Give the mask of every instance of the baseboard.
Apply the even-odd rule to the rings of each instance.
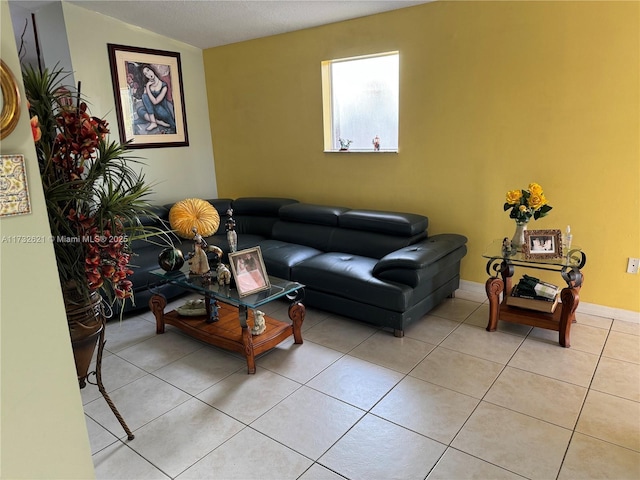
[[[634,323],[640,323],[640,312],[625,310],[588,303],[580,301],[577,311],[580,313],[614,319]],[[485,284],[474,282],[464,280],[460,280],[460,289],[468,292],[485,294]]]

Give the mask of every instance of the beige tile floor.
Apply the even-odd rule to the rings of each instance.
[[[156,335],[154,319],[148,312],[108,324],[103,370],[104,385],[136,438],[131,442],[93,385],[81,390],[97,479],[353,479],[371,480],[404,479],[640,479],[640,324],[581,314],[572,330],[572,348],[560,348],[555,332],[500,322],[498,332],[485,332],[488,308],[479,296],[459,291],[455,299],[449,299],[407,330],[404,338],[395,338],[391,332],[309,308],[303,328],[304,345],[295,345],[290,340],[257,359],[257,374],[247,376],[245,360],[236,355],[203,344],[168,326],[165,335]],[[276,302],[267,313],[286,320],[286,304]]]

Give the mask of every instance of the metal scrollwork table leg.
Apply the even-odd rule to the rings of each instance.
[[[86,378],[87,382],[98,386],[99,391],[102,395],[117,419],[125,431],[128,440],[133,440],[134,436],[106,391],[103,384],[101,368],[103,352],[106,341],[105,339],[106,323],[103,318],[103,327],[101,331],[98,343],[98,350],[96,362],[96,370],[88,374]],[[96,383],[89,381],[88,377],[93,374],[96,376]]]

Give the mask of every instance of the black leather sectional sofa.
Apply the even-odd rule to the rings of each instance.
[[[466,252],[466,237],[456,234],[427,235],[428,217],[416,214],[359,209],[302,203],[294,199],[249,197],[234,199],[208,199],[220,214],[221,226],[216,234],[206,238],[207,244],[220,246],[226,254],[228,248],[224,224],[227,210],[232,208],[238,235],[238,249],[260,246],[267,271],[271,275],[297,281],[306,285],[304,303],[309,306],[391,329],[398,336],[402,336],[407,325],[423,316],[445,298],[452,295],[459,286],[460,263]],[[159,291],[170,299],[181,293],[176,287],[158,284],[158,279],[147,272],[158,267],[158,254],[162,247],[144,242],[136,242],[134,263],[138,265],[132,278],[137,308],[146,306],[153,291]],[[170,204],[156,209],[158,216],[167,222]],[[175,244],[186,254],[192,247],[192,241],[184,240]]]

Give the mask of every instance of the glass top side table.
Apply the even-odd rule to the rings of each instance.
[[[164,281],[195,293],[202,294],[204,298],[205,313],[198,315],[185,315],[175,310],[165,313],[166,299],[160,294],[154,294],[149,301],[149,305],[156,319],[156,332],[160,334],[164,333],[166,324],[173,325],[193,337],[212,345],[243,354],[247,361],[248,373],[255,373],[255,356],[271,349],[293,334],[295,344],[303,344],[301,328],[305,315],[305,308],[301,301],[304,296],[304,285],[269,275],[270,288],[244,297],[239,295],[236,289],[226,285],[218,285],[215,279],[190,274],[186,264],[181,271],[167,272],[159,268],[150,272]],[[281,321],[265,315],[265,330],[260,333],[252,333],[249,319],[255,324],[255,310],[273,301],[286,297],[291,303],[287,312],[292,323]]]
[[[482,256],[488,260],[486,270],[489,277],[485,285],[490,308],[489,320],[486,330],[491,331],[496,331],[498,320],[558,331],[559,335],[559,344],[564,347],[570,347],[570,327],[576,321],[575,312],[579,303],[579,293],[584,281],[584,276],[581,270],[586,264],[586,256],[582,249],[575,246],[559,258],[528,258],[520,251],[505,252],[502,247],[502,240],[494,240],[485,250]],[[512,278],[515,272],[515,267],[554,271],[559,272],[568,285],[560,292],[561,305],[552,313],[546,313],[507,305],[507,298],[512,292]],[[502,301],[499,300],[502,293]]]

